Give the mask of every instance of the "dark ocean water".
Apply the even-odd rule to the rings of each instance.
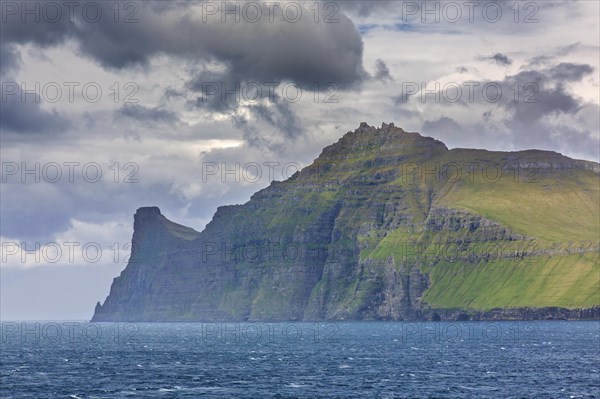
[[[132,324],[69,322],[3,322],[0,373],[0,398],[11,398],[310,398],[600,398],[600,322],[549,321],[545,322],[500,322],[422,323],[394,322],[308,323],[148,323]]]

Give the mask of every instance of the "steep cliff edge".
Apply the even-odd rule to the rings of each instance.
[[[600,211],[599,163],[574,160],[556,153],[544,151],[497,152],[469,149],[448,149],[442,142],[386,124],[377,129],[364,123],[353,132],[348,132],[336,143],[325,148],[314,162],[284,182],[276,182],[254,194],[247,204],[221,207],[202,233],[168,221],[157,208],[140,208],[135,215],[132,257],[124,271],[114,281],[105,303],[96,307],[93,321],[271,320],[474,318],[596,318],[600,313],[600,272],[599,261]]]

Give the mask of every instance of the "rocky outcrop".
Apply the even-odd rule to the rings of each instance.
[[[527,247],[535,238],[480,214],[442,204],[439,199],[457,187],[454,183],[441,180],[406,179],[406,166],[461,154],[470,159],[494,161],[498,159],[527,167],[534,162],[548,166],[548,173],[573,169],[589,171],[598,170],[598,164],[572,160],[559,154],[537,151],[509,153],[496,153],[474,150],[450,150],[440,141],[407,132],[388,123],[377,129],[364,123],[358,129],[345,135],[336,143],[325,148],[315,162],[283,182],[276,182],[254,194],[246,204],[220,207],[204,230],[199,232],[167,220],[156,207],[141,208],[135,213],[132,254],[125,270],[114,280],[106,301],[96,306],[92,321],[155,321],[395,320],[429,320],[559,318],[597,318],[599,309],[521,308],[480,311],[468,309],[433,309],[424,298],[432,283],[429,272],[444,263],[446,254],[453,250],[453,263],[475,265],[491,261],[490,247],[499,248],[494,256],[522,259],[531,256],[597,251],[598,245],[586,247],[559,246],[549,248]]]
[[[489,321],[512,320],[600,320],[600,306],[591,307],[572,309],[557,307],[548,307],[534,308],[530,307],[504,308],[493,309],[485,311],[470,309],[427,309],[419,314],[419,320],[442,321]]]

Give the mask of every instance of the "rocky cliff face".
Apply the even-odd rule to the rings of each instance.
[[[550,198],[553,188],[567,184],[562,175],[576,176],[575,192],[584,202],[558,205],[581,207],[566,216],[576,224],[579,212],[595,218],[599,211],[586,208],[598,198],[598,188],[585,186],[598,177],[598,163],[573,160],[556,153],[537,151],[499,153],[477,150],[450,150],[441,142],[396,128],[392,123],[376,128],[364,124],[324,150],[314,163],[283,182],[276,182],[254,194],[247,204],[221,207],[202,233],[167,220],[156,207],[138,209],[134,218],[133,250],[128,266],[114,281],[105,303],[97,305],[92,321],[287,320],[361,319],[480,318],[499,318],[493,303],[508,304],[497,291],[498,300],[484,307],[479,290],[511,283],[502,267],[523,269],[523,262],[529,258],[551,263],[546,257],[566,256],[587,274],[597,272],[587,259],[577,260],[574,256],[598,256],[598,242],[585,246],[581,243],[596,233],[592,224],[575,225],[582,232],[576,243],[561,240],[562,236],[540,237],[536,235],[545,217],[552,221],[553,214],[520,218],[512,225],[510,207],[524,206],[503,196],[506,181],[516,182],[535,175],[541,198]],[[460,294],[484,265],[505,276],[464,296]],[[572,305],[569,309],[600,306],[600,299],[590,294]],[[490,209],[473,207],[468,201],[477,195],[482,197],[477,203],[486,204],[490,196],[499,203]],[[444,283],[456,288],[448,306],[444,306]],[[507,176],[494,181],[488,176],[491,164]],[[598,315],[596,310],[584,312],[564,311],[561,315]],[[464,171],[464,179],[456,179],[456,164]],[[516,300],[511,314],[518,314],[522,304]]]

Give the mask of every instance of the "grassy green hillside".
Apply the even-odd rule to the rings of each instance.
[[[515,307],[541,307],[556,306],[568,308],[577,308],[591,306],[600,304],[600,270],[598,253],[587,253],[556,256],[537,256],[518,262],[512,259],[471,264],[443,262],[429,269],[431,286],[427,291],[424,299],[433,308],[468,308],[485,310],[500,307],[506,308]]]
[[[297,178],[314,183],[316,187],[295,184],[294,179],[285,183],[293,189],[285,196],[297,205],[294,210],[286,209],[270,218],[272,226],[300,227],[309,219],[304,209],[319,213],[337,201],[346,201],[338,222],[345,221],[341,228],[356,229],[361,261],[394,259],[398,271],[418,267],[429,276],[430,285],[423,297],[427,305],[436,308],[471,308],[484,310],[499,307],[547,307],[556,306],[572,308],[600,305],[600,266],[598,248],[600,244],[600,180],[597,172],[568,165],[569,159],[557,153],[535,150],[509,153],[469,149],[448,150],[432,146],[419,135],[404,133],[394,146],[381,146],[377,137],[365,135],[341,140],[340,145],[346,148],[343,159],[338,152],[329,158],[327,151]],[[472,233],[466,229],[431,231],[424,227],[436,207],[452,210],[470,215],[480,216],[494,225],[489,229],[506,229],[519,238],[502,239],[485,236],[481,229]],[[407,222],[392,229],[381,218],[385,211],[381,207],[395,200],[401,204],[403,213],[410,216]],[[363,184],[385,178],[386,174],[397,176],[371,192]],[[345,294],[347,301],[360,302],[356,284],[350,284]],[[357,205],[348,206],[348,186],[355,188]],[[509,255],[526,251],[526,257]],[[450,253],[462,258],[448,260]],[[398,161],[389,161],[393,155],[399,155]],[[509,258],[494,259],[500,253]]]
[[[591,171],[581,170],[560,170],[544,171],[533,168],[529,171],[522,171],[516,179],[514,170],[506,171],[498,181],[485,180],[479,176],[472,182],[465,178],[454,184],[448,183],[440,191],[436,204],[463,209],[479,214],[510,227],[514,231],[546,241],[557,242],[584,241],[598,241],[600,236],[600,183],[598,174]],[[494,176],[494,170],[489,173]]]
[[[432,314],[451,320],[454,312],[466,312],[474,316],[494,308],[511,309],[512,315],[490,315],[484,317],[531,317],[524,308],[563,308],[542,310],[538,317],[589,318],[600,312],[600,166],[596,163],[579,161],[548,151],[495,152],[472,149],[448,149],[442,142],[386,124],[377,129],[364,123],[324,149],[315,162],[288,178],[255,193],[246,204],[220,207],[202,233],[168,221],[156,207],[140,208],[134,218],[134,241],[140,253],[114,282],[106,302],[96,308],[94,321],[267,320],[416,320]],[[205,249],[207,243],[218,243],[220,251]],[[564,315],[564,308],[577,309]]]
[[[391,183],[401,190],[408,190],[412,186],[414,192],[433,192],[430,206],[460,210],[496,223],[526,238],[520,241],[489,241],[463,230],[431,232],[410,230],[405,227],[397,228],[361,252],[361,259],[385,259],[391,255],[399,266],[416,264],[429,275],[430,286],[422,299],[432,308],[471,308],[484,310],[499,307],[541,307],[556,306],[572,308],[600,305],[600,262],[598,250],[600,237],[600,183],[598,173],[589,170],[548,168],[548,153],[534,151],[521,153],[528,163],[516,168],[507,153],[460,149],[448,151],[425,162],[427,170],[444,170],[444,166],[451,165],[446,174],[439,176],[413,173],[408,180],[404,176]],[[479,255],[516,252],[522,250],[542,252],[538,255],[518,258],[484,260],[467,258],[469,254]],[[480,167],[470,173],[466,165],[474,163],[488,166],[486,176]],[[449,259],[448,254],[462,253],[467,259]],[[418,213],[415,204],[419,202],[414,195],[408,205]],[[583,247],[585,253],[567,253]],[[456,165],[461,166],[461,175],[457,170]],[[420,258],[415,252],[425,253]],[[459,248],[456,242],[463,242]]]

